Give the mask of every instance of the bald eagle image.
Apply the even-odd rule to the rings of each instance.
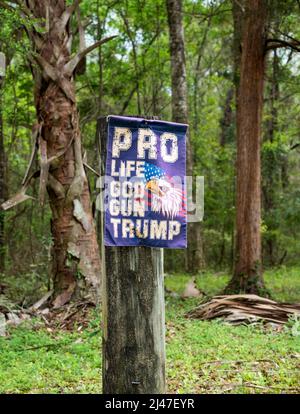
[[[146,189],[151,192],[151,210],[154,212],[159,213],[165,216],[169,219],[173,219],[181,213],[182,209],[182,191],[171,183],[162,169],[151,164],[145,163],[145,169]]]

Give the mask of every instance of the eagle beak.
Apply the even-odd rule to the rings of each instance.
[[[146,184],[146,188],[150,191],[161,197],[165,194],[161,191],[161,190],[156,180],[151,180]]]

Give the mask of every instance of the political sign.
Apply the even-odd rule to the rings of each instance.
[[[186,172],[186,139],[187,125],[157,120],[150,120],[141,118],[114,116],[108,116],[108,134],[104,201],[105,219],[104,244],[108,246],[143,246],[167,248],[187,248],[187,243],[186,233],[187,229]]]

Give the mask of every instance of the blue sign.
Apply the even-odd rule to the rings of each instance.
[[[187,125],[173,123],[157,120],[148,120],[141,118],[110,116],[108,122],[108,133],[105,190],[105,221],[104,244],[108,246],[143,246],[167,248],[187,248],[186,232],[187,228],[186,193],[186,139]]]

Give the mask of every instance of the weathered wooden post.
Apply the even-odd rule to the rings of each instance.
[[[144,247],[105,247],[102,242],[103,279],[103,299],[102,303],[103,315],[103,393],[110,394],[156,394],[165,393],[165,320],[163,274],[163,249]],[[104,116],[98,120],[98,132],[101,151],[101,176],[105,175],[107,132],[107,120]]]

